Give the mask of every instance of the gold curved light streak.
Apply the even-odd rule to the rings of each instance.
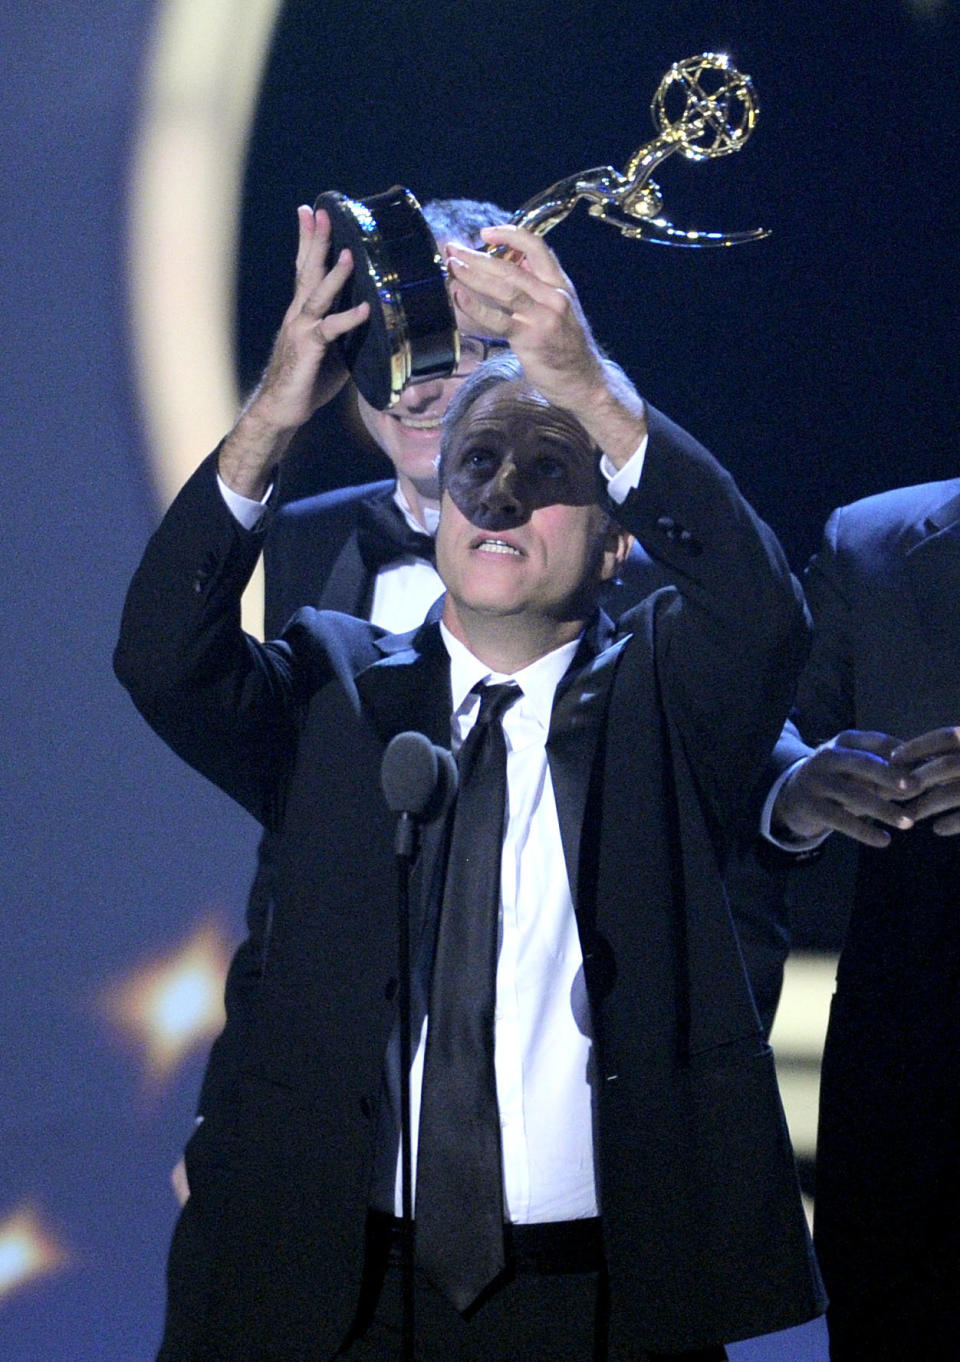
[[[135,370],[158,497],[165,507],[204,456],[233,424],[238,406],[232,350],[239,203],[246,146],[267,51],[282,0],[160,0],[148,49],[138,131],[129,178],[128,283]],[[244,623],[253,633],[261,632],[263,588],[259,573],[244,599]]]
[[[814,1158],[816,1147],[821,1057],[835,982],[837,959],[835,955],[797,953],[791,955],[786,964],[782,994],[771,1036],[771,1043],[776,1057],[779,1086],[794,1150],[799,1157]]]

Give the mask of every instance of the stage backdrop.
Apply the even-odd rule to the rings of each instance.
[[[743,0],[682,5],[512,3],[323,4],[301,0],[84,0],[38,8],[2,0],[2,273],[3,622],[2,961],[0,968],[0,1354],[4,1362],[148,1362],[160,1335],[165,1251],[177,1210],[167,1180],[189,1130],[205,1051],[218,1025],[222,969],[240,933],[257,832],[251,821],[169,755],[138,718],[113,678],[110,660],[125,585],[173,484],[208,451],[263,362],[291,285],[296,204],[329,187],[363,196],[400,180],[425,197],[470,194],[514,206],[570,171],[607,162],[620,166],[650,134],[648,100],[670,62],[704,49],[727,50],[755,79],[763,109],[754,139],[739,156],[704,167],[669,161],[657,175],[677,223],[710,229],[770,226],[770,240],[738,251],[697,254],[631,244],[580,212],[552,237],[604,342],[650,397],[713,446],[779,533],[799,570],[833,505],[879,488],[956,473],[956,5],[950,0],[885,0],[843,7],[824,0],[784,8]],[[334,467],[301,442],[290,487],[301,492],[382,473],[359,440]],[[798,937],[807,950],[832,951],[842,925],[826,886],[799,904]],[[731,1351],[739,1359],[822,1358],[817,1329]],[[805,1002],[783,1045],[815,1045],[820,1013]],[[831,966],[809,962],[822,1004]],[[809,1155],[810,1096],[796,1127]]]

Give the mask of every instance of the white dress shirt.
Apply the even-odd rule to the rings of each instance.
[[[761,812],[760,825],[761,835],[775,846],[787,852],[798,853],[813,851],[823,844],[830,835],[830,829],[810,838],[791,837],[787,838],[778,837],[773,830],[773,809],[780,791],[787,779],[810,758],[802,757],[794,762],[775,779],[767,795]]]
[[[502,721],[507,747],[507,809],[501,866],[500,935],[497,966],[494,1053],[501,1130],[506,1214],[512,1222],[531,1223],[597,1215],[592,1123],[592,1032],[579,941],[545,746],[556,687],[576,651],[577,641],[564,645],[509,678],[493,673],[441,625],[451,664],[453,750],[458,750],[477,717],[480,697],[471,689],[480,682],[516,681],[524,694],[507,711]],[[414,1169],[427,1027],[425,999],[429,961],[419,961],[419,977],[413,981],[415,1035],[420,1032],[411,1071],[411,1141]],[[401,1214],[400,1166],[395,1139],[384,1141],[374,1191],[374,1204]],[[386,1098],[394,1130],[399,1109],[398,1037],[394,1036],[388,1056]]]
[[[406,555],[382,567],[375,578],[369,618],[371,622],[394,632],[405,632],[420,625],[429,609],[444,591],[444,586],[433,564],[412,555]],[[393,499],[410,527],[421,534],[425,528],[415,519],[401,488],[398,484],[394,489]],[[426,532],[435,537],[440,511],[425,506]]]

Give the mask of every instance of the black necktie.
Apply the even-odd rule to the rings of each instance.
[[[501,715],[522,693],[514,683],[482,687],[479,714],[459,753],[460,775],[431,981],[417,1158],[416,1254],[419,1265],[459,1311],[464,1312],[504,1268],[504,1217],[500,1125],[494,1065],[494,1018],[500,891],[500,873],[506,799],[506,748]]]
[[[395,502],[392,498],[385,500],[363,501],[358,508],[357,521],[357,544],[364,567],[373,577],[386,565],[405,555],[411,555],[432,563],[434,559],[434,541],[427,533],[414,531]]]

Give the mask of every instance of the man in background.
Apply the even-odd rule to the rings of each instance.
[[[831,1302],[828,1314],[832,1362],[954,1362],[960,1353],[960,617],[960,478],[884,492],[834,511],[804,581],[815,625],[812,652],[799,682],[795,718],[802,739],[781,741],[777,762],[787,773],[772,806],[772,833],[784,846],[812,845],[834,831],[859,843],[852,912],[842,949],[823,1060],[816,1176],[815,1240]]]

